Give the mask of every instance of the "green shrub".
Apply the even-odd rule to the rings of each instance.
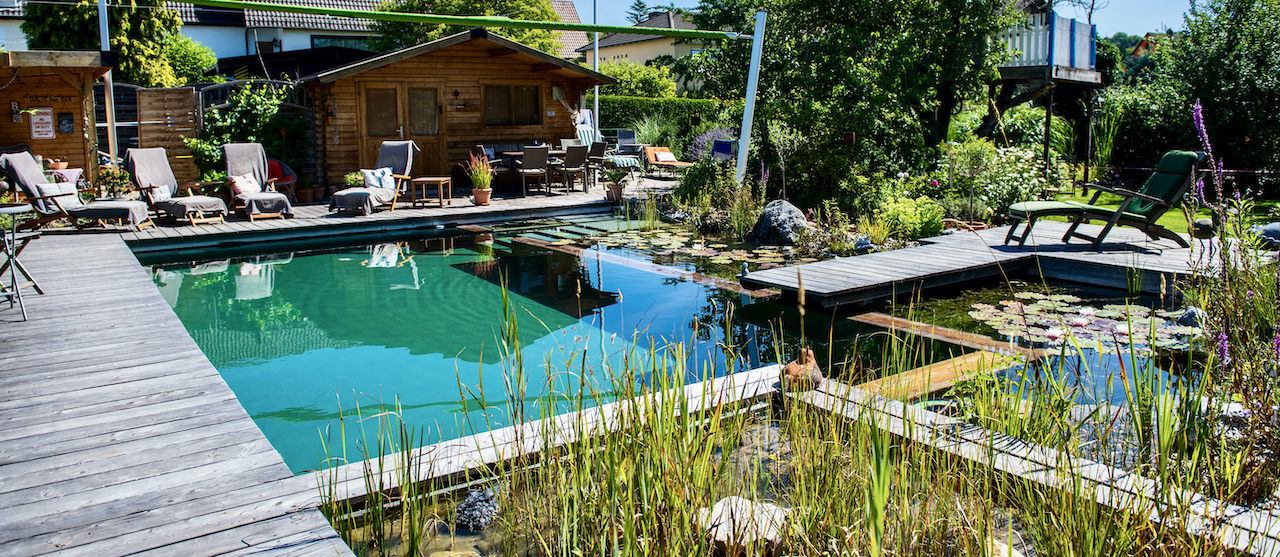
[[[701,126],[715,125],[717,122],[729,124],[742,118],[742,102],[731,102],[708,99],[632,97],[600,95],[601,128],[618,128],[627,127],[633,121],[649,116],[660,116],[679,125],[681,137],[692,137],[692,132],[695,128],[694,120],[698,120]],[[586,106],[592,106],[592,98],[588,95],[583,99]]]
[[[311,124],[308,118],[288,117],[280,113],[280,104],[288,93],[288,87],[266,84],[247,84],[231,94],[226,105],[209,109],[205,114],[204,123],[198,138],[183,138],[192,152],[196,166],[203,173],[213,172],[226,167],[221,146],[228,143],[249,142],[261,142],[268,155],[279,159],[295,168],[301,168],[304,140]]]
[[[673,192],[677,200],[684,204],[699,207],[706,207],[722,210],[729,210],[733,205],[738,186],[734,176],[735,170],[731,163],[724,161],[716,161],[712,159],[701,159],[687,169]]]
[[[676,83],[671,77],[670,68],[646,66],[626,61],[617,62],[602,62],[599,67],[600,73],[618,79],[618,84],[601,86],[602,95],[619,95],[652,98],[674,98],[676,91]]]
[[[685,142],[680,139],[680,130],[678,125],[673,121],[659,114],[651,114],[631,122],[627,125],[636,132],[636,142],[648,145],[664,147],[668,147],[676,157],[680,158],[683,154]]]
[[[882,205],[876,215],[877,220],[889,228],[891,237],[905,241],[910,241],[925,237],[937,236],[943,230],[943,209],[938,203],[927,197],[922,196],[914,199],[905,197],[892,199]]]
[[[969,197],[959,196],[950,196],[936,200],[942,209],[944,218],[951,218],[966,221],[989,221],[990,217],[989,212],[990,208],[982,198],[975,196],[972,200],[972,219],[970,219],[971,203]]]

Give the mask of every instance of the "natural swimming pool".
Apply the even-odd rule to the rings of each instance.
[[[583,391],[608,397],[613,374],[675,370],[678,359],[687,381],[714,375],[732,371],[771,362],[771,330],[748,323],[724,324],[728,308],[752,303],[751,297],[608,261],[583,259],[515,241],[530,232],[515,227],[496,234],[426,233],[336,247],[297,249],[192,261],[150,262],[156,285],[191,335],[292,470],[299,472],[322,467],[321,432],[329,431],[330,458],[344,455],[337,418],[367,417],[398,408],[405,422],[424,432],[427,443],[509,425],[506,407],[514,398],[502,356],[503,294],[518,325],[527,403],[536,406],[549,391],[564,396]],[[347,460],[363,459],[354,420],[347,419],[345,454]],[[684,352],[668,351],[668,344],[680,344]]]

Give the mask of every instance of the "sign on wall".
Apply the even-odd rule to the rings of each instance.
[[[35,107],[30,109],[31,116],[30,121],[32,139],[53,139],[56,137],[54,124],[54,115],[52,107]]]

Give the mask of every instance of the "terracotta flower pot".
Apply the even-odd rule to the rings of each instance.
[[[492,189],[473,189],[472,192],[474,199],[474,204],[480,206],[488,205],[492,194]]]
[[[311,202],[312,198],[312,189],[299,189],[295,191],[295,196],[297,197],[298,203],[307,203]]]
[[[52,170],[64,170],[68,168],[69,161],[61,161],[57,162],[49,161],[49,168]]]

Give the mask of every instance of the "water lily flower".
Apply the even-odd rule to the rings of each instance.
[[[1060,344],[1064,341],[1067,333],[1066,329],[1059,327],[1051,327],[1045,332],[1045,336],[1049,339],[1050,343],[1055,345]]]

